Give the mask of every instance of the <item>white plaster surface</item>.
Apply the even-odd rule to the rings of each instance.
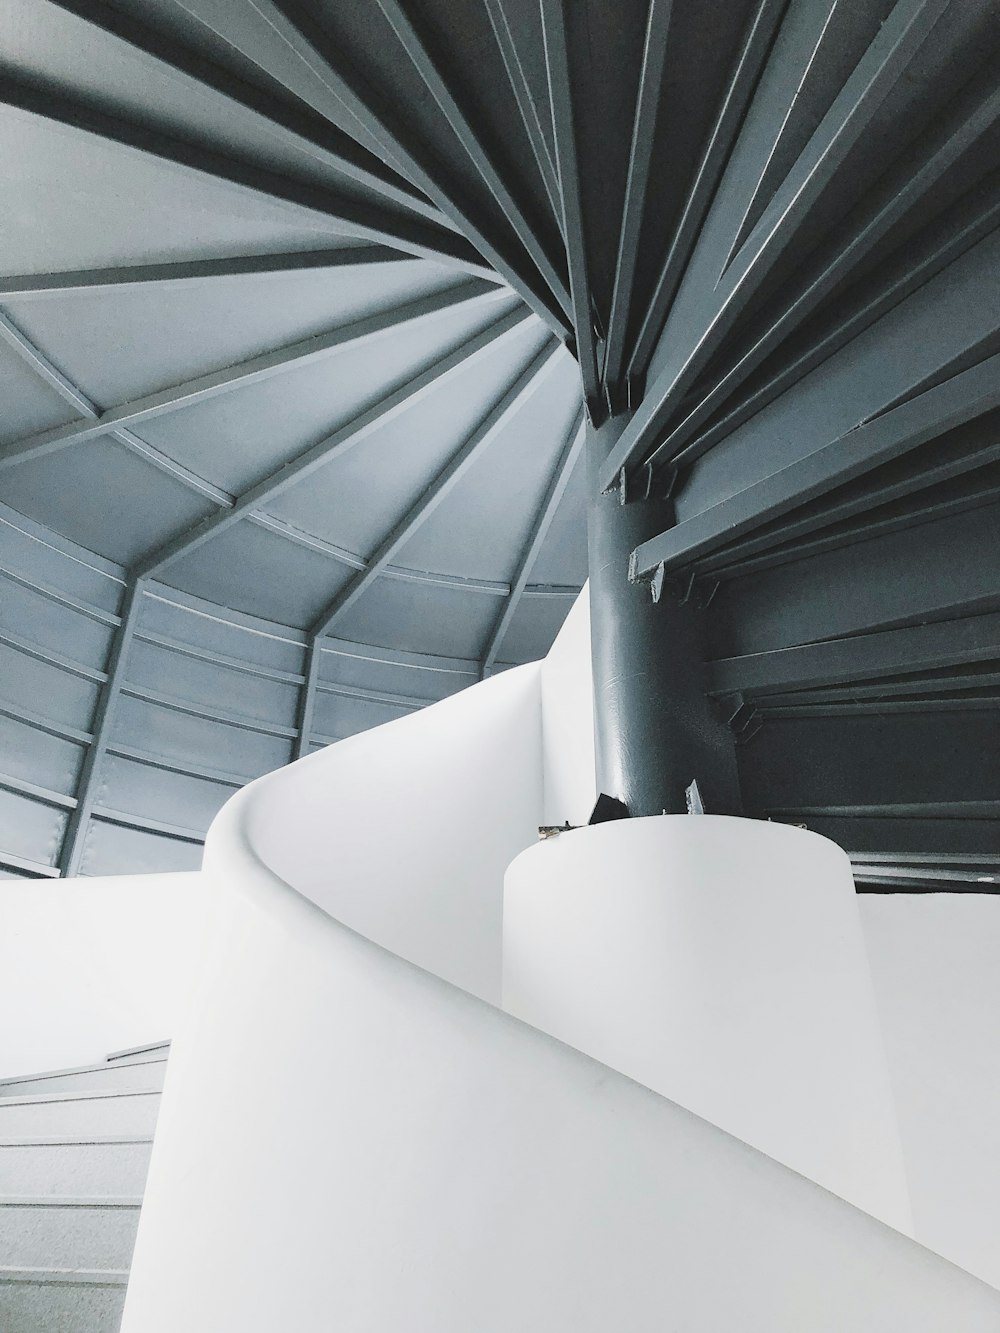
[[[541,668],[543,783],[543,806],[541,823],[549,825],[585,824],[593,810],[596,794],[589,600],[589,590],[586,586],[575,603]]]
[[[48,881],[0,881],[0,1078],[102,1061],[109,1052],[170,1037],[189,994],[200,948],[204,895],[200,876],[194,873],[125,876]]]
[[[458,975],[466,932],[469,986],[483,988],[490,975],[484,941],[496,894],[489,829],[498,812],[476,800],[476,754],[486,763],[503,736],[516,737],[516,706],[534,709],[537,748],[539,698],[526,672],[506,674],[413,718],[373,731],[263,779],[234,797],[212,827],[204,861],[220,903],[196,1008],[176,1035],[132,1269],[122,1333],[325,1333],[332,1328],[358,1333],[604,1333],[608,1330],[767,1333],[941,1333],[985,1333],[1000,1325],[1000,1294],[691,1113],[432,973],[432,962]],[[472,829],[448,850],[449,795],[466,784]],[[369,814],[373,790],[350,775],[380,776],[390,774],[386,822]],[[456,874],[480,834],[488,841],[490,875]],[[399,770],[425,819],[406,820]],[[476,906],[449,907],[447,894],[471,894]],[[431,875],[415,860],[417,850],[436,856]],[[378,885],[364,867],[374,856],[384,880]],[[369,900],[382,891],[391,907],[381,910]],[[435,739],[434,716],[443,717],[443,739]],[[420,907],[417,882],[431,899]]]
[[[882,1022],[907,1169],[917,1238],[1000,1288],[1000,895],[974,894],[860,895],[858,900]]]
[[[508,1011],[665,1095],[904,1231],[911,1225],[901,1150],[849,860],[834,843],[799,829],[730,817],[679,815],[608,823],[563,834],[523,853],[508,869],[505,890],[503,1003]]]

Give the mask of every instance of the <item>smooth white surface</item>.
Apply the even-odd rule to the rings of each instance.
[[[412,795],[434,827],[386,822],[373,845],[372,791],[350,783],[350,773],[379,773],[379,758],[449,792],[476,780],[470,759],[500,745],[494,709],[514,736],[516,705],[538,709],[526,674],[504,675],[411,719],[379,729],[260,780],[231,801],[212,827],[204,861],[220,905],[197,1005],[174,1042],[127,1300],[123,1333],[329,1333],[582,1333],[740,1330],[744,1333],[985,1333],[1000,1326],[1000,1294],[681,1108],[400,957],[326,915],[282,876],[300,871],[328,904],[339,903],[427,963],[433,953],[431,918],[442,922],[441,959],[457,969],[463,929],[477,958],[494,885],[453,877],[450,891],[484,896],[475,908],[452,909],[432,876],[430,918],[406,888],[424,873],[412,857],[449,833],[448,808],[419,789]],[[387,882],[352,885],[344,867],[361,867],[375,851]],[[470,847],[498,812],[469,803]],[[379,912],[369,898],[385,891],[398,910]],[[433,717],[444,717],[446,739],[433,749]],[[323,870],[309,863],[304,848],[323,854]],[[410,743],[421,747],[422,758],[401,754]]]
[[[575,603],[541,668],[543,783],[543,808],[540,822],[547,825],[586,824],[596,801],[592,670],[591,665],[589,591],[586,585]]]
[[[917,1238],[1000,1288],[1000,896],[980,894],[860,895],[859,904],[881,1017],[907,1167]]]
[[[249,826],[255,852],[285,880],[336,918],[406,958],[489,1000],[499,1002],[501,955],[503,875],[509,861],[537,838],[542,785],[539,666],[521,666],[400,720],[350,738],[282,771],[282,781],[268,784],[266,811]]]
[[[100,1061],[111,1051],[170,1037],[189,994],[199,952],[204,891],[200,875],[192,873],[129,876],[48,881],[0,881],[0,1078]]]
[[[679,815],[608,823],[564,834],[523,852],[506,872],[502,999],[508,1011],[654,1089],[904,1231],[911,1225],[902,1155],[849,860],[832,842],[797,828],[727,817]]]

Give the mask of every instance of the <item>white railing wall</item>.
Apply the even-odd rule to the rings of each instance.
[[[984,1332],[1000,1322],[1000,1295],[826,1191],[639,1084],[498,1009],[500,882],[506,860],[528,843],[541,808],[541,672],[528,668],[505,674],[408,719],[364,734],[259,781],[232,800],[210,831],[205,872],[218,909],[206,968],[190,1019],[175,1036],[122,1333],[328,1333],[469,1333],[655,1331],[770,1333]]]

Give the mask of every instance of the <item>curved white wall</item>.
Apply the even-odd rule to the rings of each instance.
[[[502,996],[505,1009],[678,1102],[904,1231],[911,1223],[902,1154],[849,860],[836,845],[807,831],[763,822],[708,815],[662,817],[609,823],[564,834],[524,851],[506,872]]]
[[[478,773],[508,745],[538,757],[541,732],[537,673],[504,675],[402,723],[390,724],[255,783],[231,801],[209,834],[205,866],[219,909],[193,1018],[175,1038],[130,1283],[122,1333],[329,1333],[513,1333],[527,1328],[562,1333],[740,1330],[744,1333],[940,1333],[986,1333],[1000,1323],[1000,1295],[871,1218],[683,1109],[426,970],[435,965],[485,992],[491,978],[487,923],[498,919],[501,843],[526,833],[529,803],[514,762],[492,779]],[[307,899],[311,893],[350,923],[350,928]],[[383,880],[368,874],[374,856]]]

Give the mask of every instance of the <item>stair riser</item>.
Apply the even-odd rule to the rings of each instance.
[[[75,1197],[100,1197],[141,1196],[144,1189],[151,1148],[151,1144],[73,1144],[20,1147],[0,1147],[0,1195],[28,1197],[48,1196]]]
[[[33,1284],[0,1282],[0,1328],[7,1333],[114,1333],[120,1326],[125,1295],[124,1287],[77,1286],[65,1284],[46,1286]]]
[[[131,1261],[139,1215],[138,1208],[0,1206],[0,1255],[5,1266],[26,1268],[37,1267],[108,1269],[127,1269]]]
[[[155,1092],[162,1089],[166,1065],[165,1061],[138,1064],[108,1065],[97,1069],[54,1076],[34,1078],[0,1083],[0,1099],[38,1094],[43,1095],[92,1091],[146,1091]]]
[[[18,1104],[0,1102],[0,1141],[16,1138],[64,1136],[71,1139],[86,1135],[151,1134],[155,1126],[160,1095],[151,1093],[129,1096],[50,1102],[33,1102]]]

